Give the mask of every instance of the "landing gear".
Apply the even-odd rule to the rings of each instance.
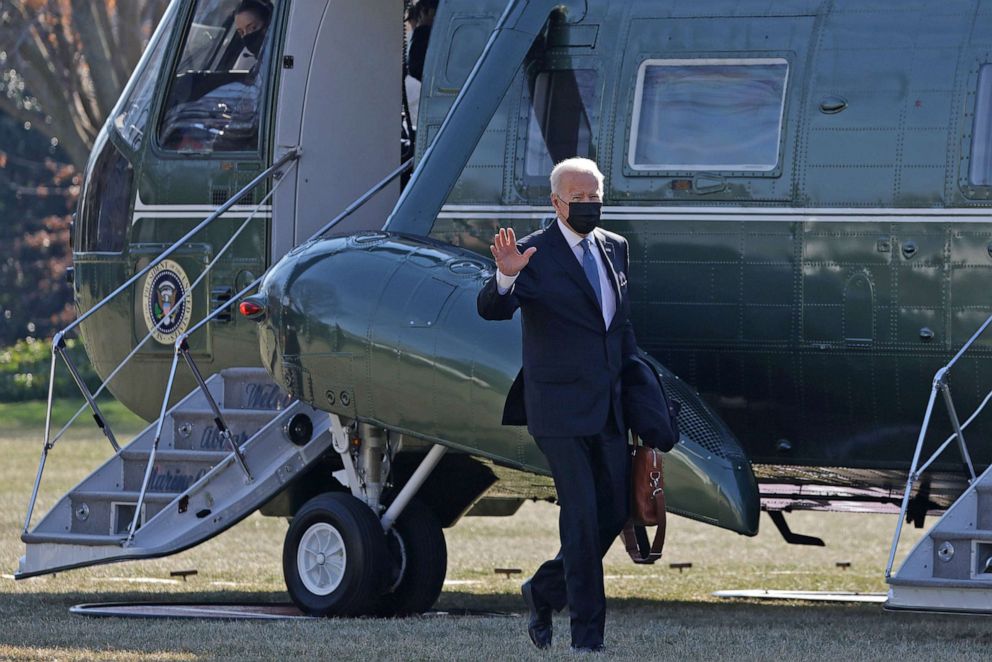
[[[387,535],[391,583],[388,593],[381,597],[376,611],[377,615],[390,617],[422,614],[433,606],[441,592],[446,573],[447,557],[445,540],[441,526],[432,511],[419,501],[411,500]]]
[[[388,561],[386,543],[380,522],[368,506],[347,493],[325,493],[311,499],[297,512],[287,533],[283,553],[284,576],[290,596],[295,604],[306,613],[319,616],[357,616],[370,614],[386,587]]]
[[[441,592],[446,572],[447,554],[442,528],[432,510],[414,497],[446,451],[442,445],[432,447],[386,509],[379,503],[390,472],[394,451],[387,432],[362,423],[346,429],[337,416],[331,414],[332,445],[341,457],[343,468],[334,474],[336,481],[351,492],[328,492],[312,498],[295,514],[286,537],[283,553],[284,576],[291,598],[299,608],[310,615],[355,616],[374,615],[393,616],[423,613],[432,607]]]

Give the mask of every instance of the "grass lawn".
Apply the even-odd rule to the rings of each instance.
[[[544,653],[534,649],[527,638],[518,580],[494,575],[493,568],[520,568],[526,576],[557,549],[556,507],[530,503],[512,518],[467,518],[446,532],[449,551],[448,581],[437,608],[489,610],[509,615],[270,622],[243,622],[93,618],[68,614],[68,607],[83,602],[157,600],[194,601],[287,601],[281,570],[281,547],[286,521],[253,515],[226,533],[192,550],[165,559],[102,566],[17,582],[11,576],[23,551],[19,536],[40,450],[41,431],[24,410],[1,406],[0,421],[0,659],[119,660],[258,659],[453,660],[570,659],[567,617],[557,616],[554,648]],[[796,532],[824,537],[826,548],[787,546],[766,518],[761,536],[747,538],[673,516],[662,565],[634,566],[617,543],[606,558],[608,613],[606,658],[641,660],[751,659],[774,660],[987,660],[992,642],[992,622],[985,618],[886,613],[877,605],[729,602],[711,596],[714,590],[741,588],[884,591],[883,570],[895,521],[889,516],[797,513],[788,520]],[[52,451],[36,517],[107,456],[110,447],[90,423]],[[199,570],[186,583],[169,579],[170,570]],[[904,554],[921,533],[909,528],[902,549]],[[692,568],[681,573],[668,567],[673,562],[692,562]],[[121,430],[141,427],[120,412]],[[850,562],[848,570],[836,568],[837,562]]]
[[[46,401],[27,401],[10,403],[0,402],[0,433],[12,437],[18,437],[43,439],[44,425],[47,405]],[[128,435],[133,435],[145,427],[146,423],[114,399],[102,397],[98,400],[98,405],[115,434],[120,434],[123,438],[119,440],[122,444]],[[62,427],[86,402],[82,399],[57,398],[53,404],[52,421],[52,435],[56,434]],[[97,429],[88,405],[67,433],[66,439],[89,439]]]

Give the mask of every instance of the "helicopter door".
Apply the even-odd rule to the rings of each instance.
[[[274,196],[271,257],[274,261],[311,235],[399,165],[400,154],[403,3],[399,0],[365,3],[314,0],[292,3],[288,19],[276,115],[276,153],[298,145],[303,148],[303,156]],[[338,232],[381,227],[399,195],[399,183],[394,183],[334,230]]]
[[[251,181],[264,167],[268,154],[272,63],[278,56],[278,25],[285,0],[194,0],[178,10],[177,25],[154,121],[143,129],[144,156],[134,202],[129,250],[132,273],[142,268]],[[265,246],[268,229],[267,209],[257,208],[266,192],[261,186],[242,198],[224,215],[139,281],[133,304],[133,341],[136,345],[151,331],[154,341],[144,345],[143,354],[170,357],[175,339],[265,268]],[[197,358],[209,357],[224,363],[242,364],[244,357],[230,341],[214,348],[212,338],[231,318],[220,318],[190,338],[190,347]],[[244,225],[244,229],[222,257],[217,252]],[[214,258],[218,260],[205,276],[204,271]]]

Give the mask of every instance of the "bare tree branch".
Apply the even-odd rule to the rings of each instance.
[[[167,4],[167,0],[0,0],[0,110],[23,121],[30,121],[46,134],[59,140],[78,167],[83,165],[93,141],[119,95]]]
[[[106,9],[101,3],[95,3],[84,0],[72,0],[72,24],[79,37],[78,41],[82,56],[88,68],[87,75],[93,82],[96,109],[101,115],[110,111],[101,103],[110,98],[123,87],[117,69],[112,60],[112,35],[108,33],[97,15],[101,8]],[[102,72],[102,75],[91,76],[92,72]]]
[[[145,15],[149,5],[135,2],[129,2],[125,0],[117,3],[117,12],[116,17],[119,48],[122,62],[137,62],[141,55],[144,45],[150,37],[150,33]]]
[[[79,108],[72,98],[64,73],[51,64],[58,56],[48,47],[55,37],[48,39],[39,30],[32,30],[30,38],[24,41],[17,55],[16,65],[23,74],[26,88],[32,91],[50,121],[36,124],[37,128],[60,141],[78,165],[84,164],[88,152],[96,133],[85,119],[73,110]],[[37,123],[36,112],[14,113],[17,117]]]

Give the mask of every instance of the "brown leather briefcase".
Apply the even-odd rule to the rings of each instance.
[[[665,538],[666,526],[666,517],[662,453],[656,449],[636,445],[638,441],[635,435],[632,449],[630,517],[622,533],[627,552],[635,563],[652,564],[661,557]],[[654,541],[649,544],[645,526],[657,526]]]

